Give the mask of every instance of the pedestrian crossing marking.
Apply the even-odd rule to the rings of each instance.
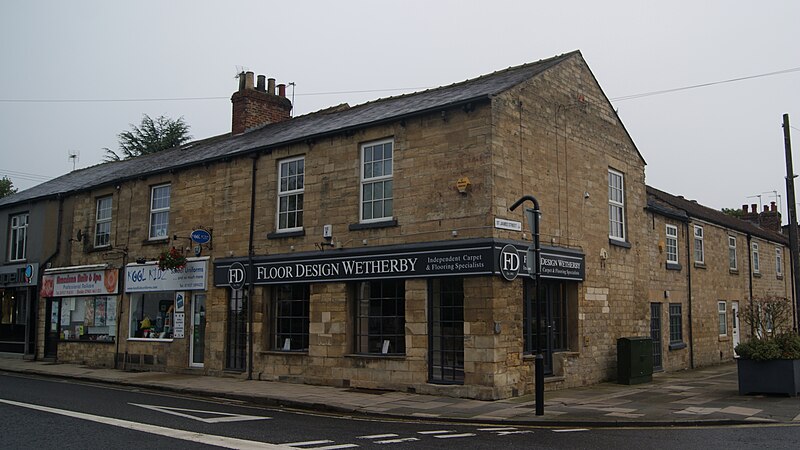
[[[438,434],[433,436],[436,438],[444,439],[451,438],[456,438],[469,437],[476,436],[476,434],[472,433],[463,433],[461,434]]]
[[[418,434],[427,435],[433,435],[451,433],[455,431],[451,430],[433,430],[431,431],[421,431],[417,432]]]

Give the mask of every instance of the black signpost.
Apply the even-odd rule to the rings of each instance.
[[[539,204],[536,198],[530,195],[525,195],[516,201],[510,208],[511,212],[527,200],[533,202],[534,209],[525,208],[525,214],[531,227],[533,242],[533,246],[528,248],[528,270],[534,281],[535,304],[536,316],[536,342],[535,369],[535,415],[539,416],[544,415],[544,360],[541,349],[541,310],[540,306],[541,292],[540,286],[541,268],[541,261],[540,257],[541,253],[539,230],[540,209]]]

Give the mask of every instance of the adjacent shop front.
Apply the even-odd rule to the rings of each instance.
[[[34,353],[35,349],[36,311],[36,288],[38,284],[38,263],[29,263],[4,266],[0,267],[0,352],[4,352],[29,355]]]
[[[502,328],[497,321],[470,327],[491,317],[502,317],[506,311],[486,311],[485,305],[501,304],[488,296],[511,285],[509,292],[528,293],[523,287],[530,282],[525,256],[528,243],[493,239],[471,239],[378,247],[328,250],[321,252],[261,256],[252,258],[252,266],[246,258],[216,260],[214,267],[215,286],[229,290],[230,311],[246,311],[248,291],[257,286],[265,290],[267,318],[261,328],[268,337],[256,337],[258,342],[266,342],[267,357],[280,353],[322,353],[322,349],[308,351],[315,342],[325,345],[324,353],[345,355],[341,365],[391,370],[397,358],[410,360],[425,354],[428,372],[426,382],[440,384],[469,384],[464,362],[482,352],[473,337],[483,333],[488,341],[500,333],[510,333],[511,327]],[[584,258],[580,252],[549,247],[542,255],[542,276],[555,285],[572,285],[570,292],[576,293],[584,272]],[[513,252],[513,268],[517,276],[503,280],[503,248]],[[309,339],[310,330],[323,330],[324,336]],[[509,298],[507,302],[521,306],[523,301]],[[235,350],[229,337],[226,348]],[[417,375],[409,374],[407,379],[416,379]],[[413,371],[416,364],[406,364]],[[537,329],[526,323],[528,330]],[[373,379],[382,375],[370,374]],[[395,371],[394,378],[402,378]],[[246,314],[236,314],[243,319]]]
[[[46,269],[42,281],[40,296],[46,300],[45,311],[46,317],[45,326],[44,357],[70,361],[85,361],[95,365],[111,365],[113,361],[113,345],[116,341],[118,326],[119,284],[119,269],[111,268],[105,264]],[[100,347],[88,349],[84,345],[100,345]]]
[[[208,272],[208,257],[198,258],[189,258],[185,266],[179,269],[160,270],[156,262],[128,264],[125,269],[124,290],[128,297],[127,311],[124,316],[121,334],[126,342],[124,352],[116,357],[127,367],[139,365],[181,367],[202,367],[204,362],[205,336],[206,295]]]

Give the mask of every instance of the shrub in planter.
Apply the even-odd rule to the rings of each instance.
[[[739,356],[737,361],[739,388],[740,394],[755,393],[782,393],[792,395],[800,394],[800,336],[790,330],[791,306],[786,298],[769,297],[764,299],[754,299],[753,303],[745,306],[740,314],[741,321],[750,325],[755,335],[748,340],[738,345],[735,350]]]

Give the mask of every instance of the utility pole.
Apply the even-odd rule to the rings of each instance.
[[[789,223],[790,253],[793,269],[794,295],[796,316],[798,322],[794,324],[796,331],[800,330],[800,258],[798,244],[797,216],[794,183],[794,179],[796,176],[793,171],[791,148],[789,116],[786,114],[783,115],[783,126],[785,150],[786,167],[787,171],[786,182]]]

